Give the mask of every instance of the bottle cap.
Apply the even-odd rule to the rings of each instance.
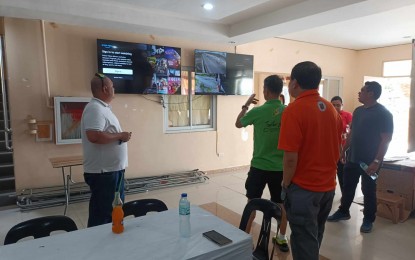
[[[181,197],[187,197],[187,193],[183,193],[182,192]]]

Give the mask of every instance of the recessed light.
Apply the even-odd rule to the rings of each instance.
[[[213,9],[213,5],[210,3],[206,3],[201,6],[206,10],[212,10]]]

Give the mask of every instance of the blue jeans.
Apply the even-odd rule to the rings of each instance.
[[[123,175],[126,170],[120,170],[120,171],[100,173],[84,173],[84,177],[85,181],[89,186],[91,191],[91,195],[89,205],[89,210],[88,227],[91,227],[108,223],[112,223],[112,204],[116,190],[118,190],[120,184],[120,195],[123,202],[124,200],[124,186]]]

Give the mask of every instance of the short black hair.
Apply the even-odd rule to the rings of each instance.
[[[342,105],[343,103],[342,98],[339,96],[334,96],[333,98],[332,96],[331,102],[336,101],[337,100],[341,102]]]
[[[264,80],[264,88],[267,88],[271,93],[276,94],[280,94],[282,91],[283,87],[283,83],[282,78],[277,75],[273,75],[266,77]]]
[[[322,73],[321,68],[314,63],[310,61],[304,61],[294,66],[291,73],[291,80],[295,79],[302,89],[318,89],[319,87],[320,81],[321,83]]]
[[[368,92],[373,92],[375,100],[376,100],[380,97],[382,92],[382,88],[380,84],[378,82],[374,81],[368,81],[364,83]]]

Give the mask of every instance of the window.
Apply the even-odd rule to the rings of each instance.
[[[384,62],[383,65],[383,76],[386,77],[401,77],[410,76],[411,70],[412,61],[410,60],[402,60],[400,61],[392,61]]]
[[[194,87],[195,83],[194,74],[194,67],[182,67],[181,81],[182,91],[182,95],[167,95],[163,96],[164,108],[164,125],[165,133],[189,132],[198,131],[210,131],[215,130],[216,120],[216,96],[208,95],[194,95]]]

